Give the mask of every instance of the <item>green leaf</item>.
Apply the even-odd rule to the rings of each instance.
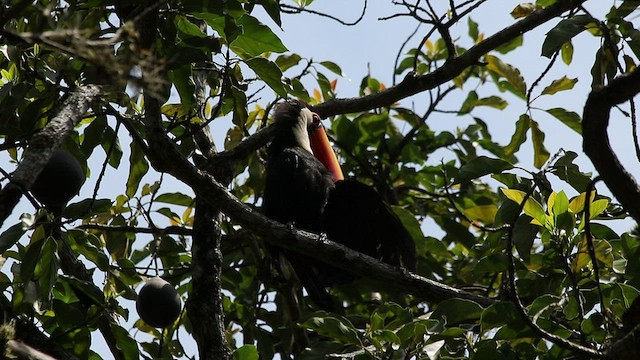
[[[467,97],[463,103],[458,113],[460,115],[466,114],[472,111],[478,101],[478,96],[476,92],[472,90],[468,93]]]
[[[567,153],[558,159],[553,166],[552,173],[569,184],[579,192],[584,192],[591,181],[590,174],[582,173],[577,166],[573,162],[578,156],[575,152],[567,151]]]
[[[513,242],[518,253],[523,260],[526,261],[530,258],[531,250],[535,239],[540,227],[530,223],[532,218],[527,215],[520,215],[515,225],[515,230],[513,233]]]
[[[469,300],[456,298],[452,298],[439,303],[431,315],[430,319],[442,320],[449,324],[455,324],[462,323],[466,321],[470,321],[475,322],[475,320],[479,319],[483,311],[482,307],[478,304]]]
[[[300,55],[296,54],[292,54],[288,55],[281,55],[276,58],[275,62],[278,67],[283,71],[285,71],[290,68],[296,65],[298,65],[301,60],[302,59]]]
[[[126,194],[129,198],[133,198],[136,193],[143,176],[147,173],[149,166],[143,151],[140,146],[136,141],[131,142],[130,166],[130,170],[126,186]]]
[[[588,24],[596,21],[591,16],[585,15],[576,15],[574,17],[560,21],[553,29],[548,32],[542,47],[542,55],[549,58],[556,52],[561,49],[564,44],[583,31],[586,30]]]
[[[592,239],[595,253],[597,260],[609,267],[613,267],[613,257],[612,253],[613,249],[610,243],[606,240]],[[578,247],[578,252],[572,264],[572,268],[574,271],[578,271],[592,262],[592,260],[589,255],[588,246],[586,235],[583,235]]]
[[[518,35],[508,42],[497,47],[495,50],[502,54],[506,54],[514,50],[523,45],[524,41],[523,40],[523,35]]]
[[[573,57],[574,49],[573,45],[571,41],[567,41],[562,45],[561,50],[561,57],[563,61],[566,65],[570,65],[572,61]]]
[[[531,118],[526,114],[522,114],[519,118],[516,123],[516,129],[511,139],[509,144],[505,147],[504,151],[507,156],[510,156],[517,152],[522,144],[526,141],[527,137],[527,133],[530,127]]]
[[[189,207],[194,205],[194,199],[187,195],[180,193],[166,193],[159,195],[155,198],[155,201],[165,203],[183,206]]]
[[[609,203],[609,200],[605,199],[600,199],[593,201],[590,205],[590,219],[593,219],[605,211]]]
[[[258,57],[244,61],[258,76],[262,80],[281,97],[287,97],[287,91],[282,81],[282,73],[279,67],[274,63],[264,58]]]
[[[259,356],[256,345],[244,345],[234,351],[233,355],[233,359],[236,360],[259,360]]]
[[[525,81],[523,77],[518,69],[504,62],[495,56],[491,55],[486,55],[485,60],[487,63],[487,69],[506,79],[508,83],[512,86],[512,91],[517,95],[522,98],[524,98],[526,91],[526,85]]]
[[[192,80],[191,68],[191,64],[188,64],[168,72],[169,77],[179,94],[182,108],[191,110],[194,108],[195,100],[195,85]]]
[[[86,199],[66,206],[63,213],[64,217],[71,219],[81,219],[96,213],[107,212],[109,211],[112,205],[112,200],[108,199]]]
[[[138,345],[137,341],[132,338],[129,331],[118,325],[114,324],[110,324],[111,332],[114,337],[118,347],[124,355],[124,359],[129,360],[137,360],[140,358],[139,354]]]
[[[548,206],[550,213],[556,216],[563,214],[567,212],[569,208],[569,200],[564,191],[560,191],[559,193],[554,192],[549,196],[548,201]]]
[[[320,64],[329,70],[338,75],[342,77],[344,77],[345,76],[341,69],[338,65],[333,62],[329,61],[324,61],[320,62]]]
[[[238,19],[237,24],[242,27],[242,33],[230,45],[231,49],[244,59],[249,59],[260,55],[267,52],[272,52],[281,53],[288,50],[282,43],[280,39],[266,26],[261,23],[251,15],[247,14]]]
[[[120,143],[113,128],[111,126],[107,126],[104,130],[104,135],[102,140],[101,145],[105,152],[109,156],[108,160],[108,164],[115,169],[117,169],[120,163],[123,153]]]
[[[490,224],[494,223],[495,217],[499,208],[494,204],[489,204],[487,205],[478,205],[474,206],[464,209],[464,213],[470,220],[475,221],[479,221],[485,224]]]
[[[486,106],[497,109],[501,110],[507,107],[508,103],[503,99],[497,96],[489,96],[491,97],[482,98],[477,101],[476,106]]]
[[[532,119],[530,123],[532,135],[532,140],[534,151],[534,166],[539,169],[544,165],[549,158],[550,154],[544,145],[545,134],[540,130],[537,122]]]
[[[36,281],[39,292],[39,296],[44,299],[49,299],[54,285],[58,277],[59,263],[59,259],[57,255],[57,242],[52,237],[48,237],[44,243],[39,257],[37,266],[34,272],[34,280]]]
[[[347,344],[360,344],[360,335],[351,322],[345,318],[336,316],[315,316],[304,322],[300,325],[303,327],[314,330],[320,334]]]
[[[424,235],[421,228],[420,224],[413,213],[404,208],[400,206],[391,206],[393,211],[398,217],[415,242],[419,242],[424,240]]]
[[[40,259],[41,253],[46,239],[42,237],[42,233],[38,234],[34,234],[32,238],[32,242],[28,245],[24,254],[22,258],[22,262],[20,265],[20,276],[23,282],[26,282],[32,280],[33,274],[36,267]],[[33,241],[33,237],[41,237],[37,239],[38,240]],[[38,231],[42,231],[42,227],[40,227]]]
[[[581,120],[580,116],[576,113],[562,108],[553,108],[545,111],[547,112],[555,117],[559,120],[564,124],[579,134],[581,134],[582,129]]]
[[[263,0],[258,2],[264,9],[274,22],[279,26],[281,26],[281,18],[279,2],[278,0]]]
[[[558,92],[572,89],[578,81],[577,77],[574,79],[570,79],[564,76],[560,79],[555,80],[541,92],[545,95],[550,95],[554,94]]]
[[[207,35],[196,25],[191,22],[183,16],[176,16],[176,28],[182,33],[186,35],[203,38],[207,38]]]
[[[474,22],[469,16],[468,21],[467,20],[469,31],[468,29],[468,34],[475,44],[478,41],[479,35],[478,23]]]
[[[509,302],[499,302],[488,307],[482,312],[481,321],[481,332],[484,333],[492,329],[498,328],[515,321],[516,322],[520,320],[520,317],[515,307],[515,305]]]
[[[0,234],[0,255],[6,251],[19,241],[26,231],[25,227],[21,222],[10,227]]]
[[[530,196],[524,206],[523,210],[525,214],[531,217],[538,222],[539,225],[544,225],[546,222],[546,215],[544,210],[541,204]],[[519,205],[521,205],[525,198],[526,194],[525,192],[516,189],[512,189],[500,188],[500,189],[505,196]]]
[[[505,170],[512,169],[513,165],[501,159],[494,159],[484,156],[479,156],[464,164],[460,169],[458,175],[455,180],[456,183],[460,183],[474,179],[489,174],[499,173]]]

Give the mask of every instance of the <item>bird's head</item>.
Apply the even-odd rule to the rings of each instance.
[[[297,100],[288,100],[276,105],[274,116],[274,124],[277,130],[274,136],[270,149],[276,147],[276,152],[283,148],[297,146],[302,148],[311,153],[313,152],[310,143],[308,131],[308,127],[313,123],[313,113],[309,110],[308,106],[305,102]]]
[[[334,152],[329,141],[325,130],[321,122],[320,116],[309,109],[309,105],[303,101],[291,99],[278,104],[275,109],[274,120],[274,125],[278,128],[269,149],[270,152],[279,151],[286,147],[297,146],[302,148],[313,154],[333,175],[334,181],[344,179],[343,174]]]

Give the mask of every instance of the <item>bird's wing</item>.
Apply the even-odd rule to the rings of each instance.
[[[336,182],[335,187],[331,192],[323,216],[323,229],[331,240],[341,243],[351,248],[383,261],[392,265],[401,265],[410,270],[415,270],[416,264],[416,253],[414,241],[399,219],[392,210],[372,187],[354,180],[350,179]]]

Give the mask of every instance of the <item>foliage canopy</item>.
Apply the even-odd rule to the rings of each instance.
[[[407,39],[393,71],[398,83],[386,84],[371,73],[361,80],[358,96],[338,99],[341,53],[316,62],[286,45],[273,29],[303,12],[320,15],[313,0],[150,1],[92,0],[70,2],[11,0],[0,11],[0,149],[3,161],[0,200],[1,307],[8,330],[2,335],[8,350],[22,356],[16,342],[63,359],[199,358],[203,359],[338,358],[381,359],[463,358],[488,359],[637,358],[639,345],[627,334],[639,331],[640,245],[637,233],[615,231],[609,220],[628,217],[640,221],[640,191],[611,150],[606,131],[610,112],[631,120],[635,130],[640,32],[634,23],[640,8],[637,1],[612,1],[607,11],[589,11],[595,0],[539,0],[510,8],[513,23],[487,36],[475,12],[501,1],[398,2],[398,14],[421,24],[417,37]],[[388,267],[318,237],[266,219],[259,213],[264,184],[264,147],[272,132],[268,123],[273,104],[291,96],[306,101],[325,119],[346,173],[374,187],[393,208],[415,240],[419,256],[417,275]],[[364,275],[360,281],[330,290],[347,305],[342,313],[326,313],[297,298],[299,285],[273,267],[265,243],[278,244]],[[27,192],[52,153],[59,146],[75,156],[89,178],[82,191],[60,214],[46,210]],[[137,320],[133,305],[143,281],[158,274],[175,286],[186,305],[178,321],[162,331]],[[574,65],[575,38],[584,34],[598,47],[589,73],[579,75],[593,89],[581,115],[570,107],[545,106],[545,96],[572,103],[578,78],[548,78],[550,70]],[[539,118],[548,116],[581,136],[599,177],[579,169],[577,149],[550,153]],[[515,130],[506,144],[492,138],[496,124],[485,116],[510,109],[511,102],[526,110],[509,119]],[[524,47],[546,68],[531,79],[520,70],[528,64],[510,64],[508,54]],[[435,131],[428,121],[444,114],[470,119],[464,126]],[[226,123],[224,149],[215,147],[210,126]],[[10,214],[23,194],[34,205],[18,219]],[[523,169],[517,156],[523,147],[530,147],[535,169]],[[546,24],[550,29],[543,38],[524,45],[527,33]],[[127,179],[114,197],[109,191],[119,168]],[[601,179],[615,197],[595,191]],[[96,335],[103,338],[109,350],[95,347]],[[425,108],[410,105],[418,97]],[[382,300],[370,298],[378,290]]]

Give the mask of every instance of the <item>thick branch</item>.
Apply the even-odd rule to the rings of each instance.
[[[192,264],[192,286],[187,303],[187,312],[193,327],[193,334],[196,340],[200,359],[231,359],[231,353],[226,340],[220,276],[223,263],[223,258],[219,247],[221,239],[221,227],[222,215],[209,204],[203,201],[201,196],[197,196],[193,229]]]
[[[596,169],[612,193],[625,209],[632,216],[636,222],[640,222],[640,189],[632,175],[627,172],[612,149],[608,137],[607,131],[611,107],[629,100],[640,92],[640,71],[637,67],[632,73],[616,78],[609,85],[595,89],[591,92],[585,104],[583,116],[583,149],[593,163]]]
[[[626,335],[612,345],[605,354],[605,359],[610,360],[634,360],[640,358],[640,325],[638,325],[634,328]]]
[[[466,292],[380,262],[373,258],[331,241],[319,241],[318,235],[294,229],[271,220],[240,201],[227,189],[218,182],[210,175],[196,168],[183,157],[163,131],[148,124],[147,132],[150,146],[148,155],[155,170],[169,173],[187,184],[200,194],[208,194],[203,199],[211,205],[221,210],[235,222],[261,236],[270,242],[284,248],[299,252],[320,260],[326,263],[366,277],[374,278],[405,292],[414,294],[421,298],[436,302],[452,298],[461,298],[474,301],[485,307],[495,302],[491,299]]]
[[[99,87],[92,85],[80,86],[63,104],[57,115],[39,132],[33,136],[23,160],[11,177],[11,181],[0,193],[0,227],[9,216],[25,191],[29,189],[51,156],[53,152],[80,121],[87,111],[92,102],[97,99],[100,92]]]
[[[14,312],[11,304],[6,297],[0,295],[0,312],[3,316],[4,323],[11,323],[15,331],[14,339],[12,340],[17,347],[28,345],[29,347],[52,356],[60,360],[78,360],[77,356],[62,348],[56,341],[52,341],[49,337],[42,333],[40,329],[31,321],[25,317],[19,316]],[[12,344],[7,344],[8,349],[12,347]]]
[[[16,356],[20,359],[39,360],[56,360],[56,359],[31,347],[23,342],[14,340],[9,340],[7,344],[7,350],[11,355]]]

